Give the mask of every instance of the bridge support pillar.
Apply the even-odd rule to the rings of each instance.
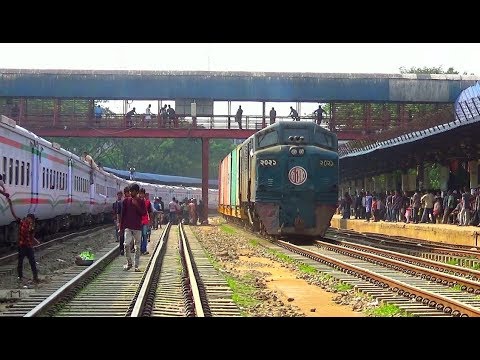
[[[470,189],[478,187],[478,167],[479,161],[477,160],[473,160],[468,162],[468,166],[470,175]]]
[[[392,190],[393,180],[392,174],[390,173],[386,173],[385,176],[385,190],[388,191]]]
[[[409,177],[407,172],[401,174],[401,190],[404,191],[408,191],[410,190],[409,185]]]
[[[448,190],[449,170],[449,166],[439,165],[439,181],[440,189],[442,192],[446,192]]]
[[[365,191],[369,191],[371,192],[373,187],[372,184],[371,177],[365,177],[364,180],[364,187]]]
[[[262,103],[262,110],[263,108],[262,115],[262,129],[266,127],[266,117],[265,113],[266,109],[266,105],[264,101]]]
[[[209,138],[202,138],[202,199],[206,224],[208,224],[208,190],[209,186],[208,182],[209,176]]]

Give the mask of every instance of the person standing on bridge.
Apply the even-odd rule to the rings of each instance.
[[[297,111],[291,106],[290,107],[290,111],[291,109],[289,116],[295,121],[300,121],[300,118]]]
[[[126,126],[128,127],[132,127],[132,116],[136,114],[136,110],[134,106],[132,109],[133,110],[128,111],[125,116],[126,120]]]
[[[325,110],[322,108],[320,104],[319,105],[318,109],[315,110],[314,113],[317,125],[321,125],[321,124],[323,117],[323,113],[327,114]]]
[[[240,104],[235,116],[235,121],[238,123],[239,129],[243,130],[242,129],[242,122],[241,124],[243,111]]]
[[[100,105],[97,105],[94,112],[95,112],[95,118],[97,126],[101,125],[100,124],[100,121],[102,117],[103,113],[103,110]]]
[[[272,109],[270,111],[270,125],[274,124],[276,119],[276,111],[273,106]]]
[[[150,103],[146,109],[145,116],[146,127],[148,128],[150,124],[151,118],[151,105]]]

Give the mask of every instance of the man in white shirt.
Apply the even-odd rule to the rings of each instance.
[[[151,118],[151,105],[150,103],[146,109],[145,115],[146,127],[148,128],[150,124]]]

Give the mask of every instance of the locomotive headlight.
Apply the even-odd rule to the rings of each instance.
[[[298,152],[296,148],[291,148],[290,151],[291,154],[295,156],[295,154],[296,156]]]
[[[304,155],[305,151],[303,148],[299,148],[298,150],[298,154],[300,155]]]

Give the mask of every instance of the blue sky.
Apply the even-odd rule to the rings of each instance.
[[[480,74],[480,44],[472,43],[340,43],[303,43],[299,44],[277,43],[272,44],[264,43],[203,44],[199,43],[161,44],[98,43],[92,44],[82,43],[28,44],[0,43],[0,68],[65,69],[153,70],[193,70],[232,71],[312,72],[347,73],[398,73],[401,66],[410,67],[437,66],[452,67],[461,72]]]

